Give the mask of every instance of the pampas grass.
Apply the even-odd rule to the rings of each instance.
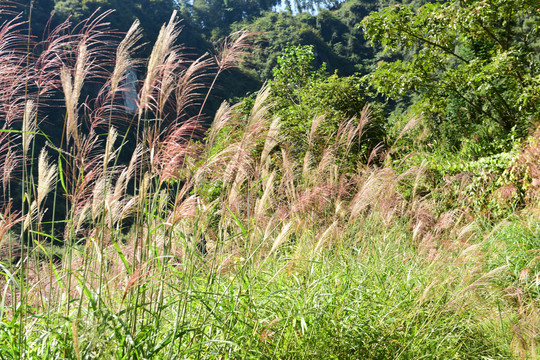
[[[208,130],[202,122],[205,105],[220,74],[239,63],[250,48],[250,33],[239,32],[224,41],[217,54],[189,61],[176,41],[180,31],[175,13],[163,27],[146,64],[146,73],[138,92],[133,120],[118,101],[127,72],[145,62],[134,57],[142,33],[136,21],[120,43],[109,37],[101,15],[97,15],[74,28],[65,22],[38,44],[24,37],[17,17],[0,27],[0,75],[0,111],[3,121],[0,133],[0,176],[6,196],[0,210],[0,355],[7,358],[45,358],[327,358],[502,358],[514,355],[535,357],[538,329],[534,323],[537,301],[533,278],[538,272],[530,252],[504,255],[525,265],[518,268],[503,264],[496,252],[513,243],[511,236],[467,220],[466,211],[442,209],[435,198],[422,191],[430,176],[426,162],[409,168],[379,161],[393,150],[377,147],[368,159],[351,165],[346,161],[357,144],[361,145],[372,114],[367,104],[359,118],[343,119],[333,141],[318,141],[324,115],[315,117],[304,140],[309,149],[302,158],[294,157],[295,141],[281,131],[281,120],[271,116],[272,100],[268,88],[262,87],[250,112],[223,102]],[[47,135],[44,118],[47,108],[62,106],[66,131],[60,140]],[[87,82],[98,80],[100,88],[94,100],[84,96]],[[507,281],[510,270],[519,274],[510,287]],[[64,105],[48,98],[61,91]],[[37,52],[29,54],[25,49],[29,40]],[[98,63],[106,55],[116,63]],[[418,119],[412,119],[402,133],[412,128]],[[531,229],[527,239],[539,235]],[[51,221],[53,231],[43,225]]]

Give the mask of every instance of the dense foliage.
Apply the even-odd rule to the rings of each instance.
[[[394,6],[369,16],[362,23],[367,36],[373,43],[382,45],[384,52],[408,48],[415,51],[408,59],[382,63],[370,76],[370,82],[380,94],[395,98],[406,95],[412,91],[421,94],[414,106],[429,123],[433,136],[429,141],[436,141],[447,149],[458,148],[465,141],[477,136],[485,151],[502,151],[496,144],[502,144],[512,136],[525,137],[530,125],[539,118],[538,87],[540,76],[540,40],[538,7],[536,1],[464,1],[425,5],[414,11],[410,6]]]
[[[278,59],[278,65],[273,71],[273,79],[269,84],[271,92],[271,99],[275,104],[271,113],[281,119],[281,130],[285,137],[291,141],[292,151],[296,157],[303,158],[308,151],[318,161],[323,155],[323,149],[339,140],[346,130],[343,126],[343,119],[349,120],[348,126],[361,129],[358,140],[351,141],[350,147],[346,153],[336,155],[341,161],[345,161],[354,166],[359,162],[367,163],[373,149],[384,147],[385,137],[380,109],[369,108],[365,91],[358,77],[340,77],[336,75],[327,76],[324,65],[317,69],[313,69],[314,53],[312,46],[288,48]],[[369,112],[369,121],[365,118]]]

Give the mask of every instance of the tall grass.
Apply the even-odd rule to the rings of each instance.
[[[523,228],[523,218],[515,225],[503,223],[494,229],[455,210],[442,212],[427,190],[430,181],[425,165],[403,169],[389,165],[359,164],[355,172],[342,165],[354,141],[362,141],[363,127],[370,120],[367,106],[358,127],[345,118],[334,142],[299,160],[292,155],[293,144],[280,131],[280,120],[268,115],[272,103],[266,88],[262,88],[249,114],[224,102],[208,130],[204,128],[203,110],[218,74],[237,64],[249,47],[248,34],[242,32],[225,41],[218,55],[189,60],[177,44],[179,26],[174,14],[161,31],[148,62],[135,58],[141,33],[136,22],[123,39],[116,41],[100,15],[78,25],[76,32],[65,22],[39,44],[25,37],[19,18],[1,25],[0,40],[1,171],[4,199],[0,222],[1,260],[0,357],[15,359],[71,358],[76,359],[107,358],[372,358],[376,359],[459,358],[534,358],[538,353],[538,223],[531,219],[519,237],[511,227]],[[123,94],[129,93],[126,72],[134,67],[147,74],[140,82],[133,115],[123,107]],[[61,135],[50,134],[45,123],[63,124]],[[44,118],[51,108],[60,108],[61,118]],[[307,143],[312,141],[322,117],[314,122]],[[383,158],[392,151],[378,149],[370,158]],[[86,89],[99,87],[94,96],[84,96]],[[53,100],[60,93],[63,102]]]

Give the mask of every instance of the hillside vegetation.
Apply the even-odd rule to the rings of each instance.
[[[228,17],[206,18],[204,14],[217,14],[219,2],[183,4],[156,33],[151,47],[143,45],[153,32],[143,32],[143,14],[121,33],[107,25],[108,11],[86,14],[105,1],[35,1],[36,24],[16,4],[0,3],[0,292],[0,359],[300,359],[536,359],[540,354],[540,144],[540,69],[539,8],[535,1],[502,0],[399,3],[348,1],[342,4],[318,3],[327,7],[315,15],[268,12],[276,3],[254,3],[240,15],[229,9]],[[182,33],[199,26],[201,39],[218,43],[211,54],[181,46]],[[56,19],[36,33],[44,14],[52,8],[73,13],[73,21]],[[165,1],[147,1],[158,14],[175,7]],[[314,8],[315,3],[289,3],[297,11]],[[124,4],[126,18],[138,10]],[[258,84],[259,90],[241,93]],[[186,18],[181,32],[180,14]]]

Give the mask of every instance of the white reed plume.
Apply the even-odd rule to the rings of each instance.
[[[114,127],[110,126],[106,142],[104,157],[103,162],[103,170],[105,171],[107,167],[109,162],[115,158],[116,154],[113,150],[114,150],[114,144],[116,140],[118,135],[117,131]]]
[[[251,133],[254,131],[259,129],[259,125],[264,119],[268,113],[271,106],[267,101],[270,94],[270,89],[268,86],[264,86],[259,92],[256,98],[251,112],[248,121],[246,128],[246,133]]]
[[[310,150],[307,150],[304,156],[302,170],[302,176],[305,181],[307,181],[311,178],[309,176],[311,165],[311,161],[313,156]]]
[[[324,245],[328,238],[336,231],[338,223],[337,221],[334,221],[324,232],[320,237],[317,243],[313,252],[315,256]]]
[[[152,177],[150,173],[149,172],[145,172],[142,179],[139,189],[137,207],[142,208],[148,194],[151,183]]]
[[[73,137],[77,145],[79,140],[78,131],[78,103],[83,83],[91,67],[91,63],[89,60],[89,54],[87,46],[83,41],[79,45],[74,77],[72,77],[71,70],[64,66],[62,68],[60,74],[65,101],[67,116],[66,132],[68,141]]]
[[[178,12],[174,11],[167,25],[162,27],[151,53],[147,68],[147,75],[140,93],[139,117],[141,117],[144,110],[146,110],[150,103],[155,85],[160,69],[173,49],[173,45],[180,33],[180,29],[177,28],[178,22],[176,18]]]
[[[214,144],[215,140],[220,131],[226,126],[228,122],[231,118],[231,111],[232,107],[225,101],[223,101],[215,115],[214,119],[208,133],[206,144],[206,149],[211,149]]]
[[[292,228],[293,222],[289,222],[283,226],[281,231],[275,239],[273,243],[272,247],[268,255],[272,254],[275,250],[287,240]]]
[[[382,201],[391,195],[398,178],[394,170],[388,168],[384,168],[378,171],[373,171],[366,179],[362,179],[362,184],[359,190],[350,203],[351,218],[356,218],[366,209],[371,205],[375,205],[380,201]]]
[[[119,45],[117,49],[115,67],[111,76],[111,93],[115,93],[121,80],[128,70],[134,67],[136,63],[131,56],[132,52],[137,49],[136,45],[142,37],[142,32],[139,20],[135,20],[128,31],[126,35]]]
[[[39,209],[36,201],[33,201],[28,212],[25,217],[23,224],[23,229],[26,230],[30,229],[30,224],[33,223],[39,222]]]
[[[38,161],[38,178],[37,205],[39,209],[43,201],[46,196],[56,184],[57,167],[53,164],[49,164],[49,160],[45,149],[42,149]]]
[[[281,122],[279,117],[275,117],[272,121],[269,128],[264,145],[261,155],[261,165],[266,163],[269,155],[274,148],[280,143],[279,134],[281,126]]]
[[[395,142],[399,141],[404,134],[413,129],[422,121],[422,117],[420,113],[419,115],[414,116],[409,120],[400,133],[397,138]]]
[[[266,210],[270,206],[271,196],[274,191],[274,181],[276,174],[275,169],[269,176],[266,180],[262,197],[258,201],[256,205],[255,216],[256,219],[261,219],[264,214]]]
[[[25,105],[22,128],[23,157],[26,159],[29,148],[31,142],[35,135],[36,129],[36,125],[34,119],[36,112],[36,108],[34,100],[28,100]]]
[[[128,166],[128,170],[129,178],[131,178],[132,177],[135,170],[140,161],[143,151],[143,147],[141,143],[138,143],[132,155],[130,162]]]
[[[178,80],[178,71],[179,65],[183,61],[176,51],[172,50],[167,56],[161,68],[161,82],[159,90],[159,110],[160,114],[164,114],[165,107],[171,95],[176,88]]]
[[[308,139],[308,146],[312,147],[315,134],[319,126],[323,121],[325,117],[324,115],[318,115],[320,116],[315,116],[312,122],[312,123]]]
[[[323,150],[320,162],[317,169],[317,173],[319,180],[325,179],[330,180],[326,177],[322,177],[321,175],[326,174],[330,174],[334,169],[335,171],[336,161],[334,153],[334,148],[328,147]]]
[[[93,190],[92,203],[92,210],[91,212],[93,221],[96,221],[99,215],[101,215],[104,207],[105,198],[106,194],[105,193],[106,189],[110,188],[110,180],[107,174],[106,174],[97,179]]]
[[[129,168],[124,168],[121,172],[116,181],[113,193],[115,198],[119,198],[123,196],[125,193],[130,177]]]
[[[20,156],[14,151],[9,147],[6,154],[5,158],[3,160],[2,170],[0,170],[0,177],[2,180],[2,187],[4,192],[6,192],[8,184],[11,178],[11,174],[18,166],[20,162]]]

